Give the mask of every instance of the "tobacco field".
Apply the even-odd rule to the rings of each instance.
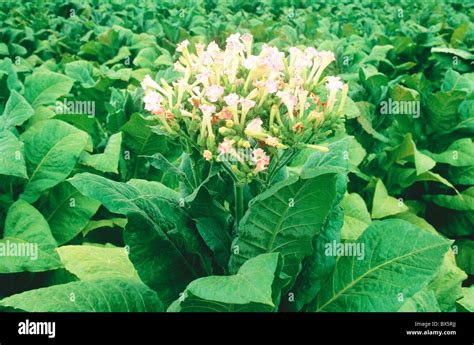
[[[0,307],[1,311],[58,312],[474,312],[474,3],[469,1],[305,1],[121,1],[0,1]]]

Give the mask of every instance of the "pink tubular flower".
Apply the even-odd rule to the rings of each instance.
[[[236,94],[234,93],[232,93],[224,97],[224,100],[228,106],[233,106],[237,104],[239,100],[239,96]]]
[[[247,69],[253,69],[256,65],[258,61],[258,57],[253,55],[248,56],[243,62],[243,66]]]
[[[256,118],[254,119],[248,123],[245,129],[246,132],[255,133],[261,133],[263,132],[263,128],[262,127],[263,122],[260,118]]]
[[[242,42],[247,43],[249,43],[253,41],[253,36],[251,34],[247,33],[241,36],[241,38]]]
[[[162,109],[161,103],[163,99],[161,95],[154,91],[150,91],[147,95],[144,96],[145,109],[153,113],[156,112],[160,112]]]
[[[203,113],[204,115],[208,115],[209,116],[216,112],[216,107],[213,105],[211,105],[201,104],[199,107]]]
[[[244,45],[241,43],[240,38],[240,33],[236,33],[229,36],[226,41],[227,45],[226,44],[226,49],[232,49],[237,51],[241,51],[244,49]]]
[[[243,97],[240,101],[241,105],[243,109],[247,109],[247,110],[255,106],[255,101],[244,98]]]
[[[268,79],[265,85],[267,89],[270,94],[276,93],[278,90],[278,83],[271,79]]]
[[[212,158],[212,152],[208,150],[205,150],[203,153],[203,157],[204,157],[206,161],[210,161]]]
[[[212,85],[207,89],[206,94],[206,95],[211,102],[216,102],[223,93],[224,92],[224,88],[222,86],[216,85]]]
[[[226,154],[231,152],[234,150],[233,145],[235,141],[228,138],[224,138],[224,139],[218,146],[218,150],[220,154]]]
[[[267,167],[270,162],[270,158],[263,149],[259,148],[255,149],[252,153],[252,159],[255,164],[255,172],[258,172],[265,171]]]

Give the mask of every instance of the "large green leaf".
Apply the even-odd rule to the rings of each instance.
[[[376,184],[374,196],[373,200],[372,213],[372,218],[378,219],[397,214],[403,212],[408,211],[408,207],[404,203],[397,199],[389,195],[382,180],[378,179]]]
[[[313,252],[313,240],[320,232],[336,194],[335,185],[337,176],[331,173],[310,178],[304,178],[292,177],[275,185],[252,200],[246,213],[238,226],[237,235],[232,245],[232,254],[229,265],[230,272],[237,272],[238,269],[246,260],[264,253],[279,252],[284,258],[284,272],[293,277],[300,269],[301,261]]]
[[[449,146],[447,150],[441,153],[433,153],[426,151],[422,151],[426,154],[435,160],[436,162],[448,164],[452,166],[460,167],[465,166],[470,166],[474,165],[474,157],[472,153],[474,152],[474,142],[469,138],[464,138],[455,141]]]
[[[403,142],[398,146],[390,150],[389,154],[392,161],[402,163],[406,162],[406,161],[414,163],[416,170],[418,176],[430,170],[434,167],[436,163],[433,159],[417,150],[416,146],[411,133],[407,133],[405,137]]]
[[[4,129],[11,129],[22,124],[34,114],[34,110],[26,100],[19,93],[14,90],[12,90],[9,98],[5,106],[4,114],[0,118],[0,131]]]
[[[439,271],[433,280],[429,283],[428,288],[434,291],[439,304],[442,311],[449,312],[455,311],[455,301],[462,296],[461,284],[468,276],[456,265],[454,252],[450,249],[445,255]]]
[[[163,305],[158,296],[155,292],[142,283],[136,281],[123,278],[117,278],[113,279],[99,279],[91,281],[81,281],[58,285],[48,287],[29,291],[6,298],[0,301],[0,306],[9,307],[28,312],[159,312],[164,310]]]
[[[31,105],[35,108],[42,105],[48,105],[57,100],[60,96],[64,96],[68,94],[73,85],[74,81],[70,78],[64,75],[58,73],[47,71],[41,71],[28,76],[25,81],[25,97]]]
[[[56,120],[48,120],[37,123],[24,133],[22,137],[25,143],[25,151],[29,180],[21,197],[29,202],[33,202],[37,200],[42,192],[58,184],[69,176],[81,154],[90,144],[90,138],[88,134],[62,121]]]
[[[331,277],[326,282],[318,295],[315,311],[397,311],[405,301],[426,286],[431,279],[437,274],[450,243],[440,237],[429,233],[401,220],[390,219],[383,221],[374,221],[364,232],[355,244],[359,245],[366,255],[361,261],[358,256],[343,256],[339,257]]]
[[[173,219],[166,219],[162,213],[168,209],[174,211],[166,213],[177,222],[180,222],[179,204],[169,199],[170,191],[162,198],[157,192],[157,188],[166,189],[166,187],[155,187],[160,183],[135,180],[133,185],[111,181],[103,177],[87,173],[76,175],[68,181],[84,195],[100,201],[109,211],[127,216],[128,221],[124,235],[126,242],[130,249],[130,258],[142,280],[149,286],[160,293],[160,296],[166,304],[176,299],[178,295],[186,286],[189,282],[204,274],[199,272],[201,268],[198,262],[184,252],[182,248],[170,239],[170,232],[165,229],[174,226]],[[155,200],[160,200],[159,204],[155,204]]]
[[[0,131],[0,175],[4,175],[15,176],[23,178],[27,178],[26,164],[24,157],[24,145],[14,134],[7,130],[2,130],[4,131]]]
[[[344,212],[344,224],[341,230],[341,238],[347,240],[356,240],[370,224],[371,218],[366,205],[364,201],[360,195],[356,193],[352,193],[345,196],[341,203],[341,206]]]
[[[139,156],[144,155],[152,155],[158,152],[162,152],[166,151],[167,147],[165,136],[156,134],[151,127],[157,125],[161,122],[155,118],[155,119],[146,118],[135,112],[127,123],[121,128],[124,134],[124,142],[129,147]]]
[[[92,280],[104,278],[122,278],[132,280],[140,281],[136,271],[129,259],[127,250],[124,248],[119,248],[111,246],[89,245],[71,245],[57,248],[57,251],[66,270],[78,277],[81,280]]]
[[[56,269],[62,266],[58,256],[55,251],[57,244],[52,235],[48,224],[38,210],[23,200],[18,200],[9,208],[5,223],[4,237],[0,242],[0,273],[27,272],[39,272]]]
[[[474,241],[467,239],[462,239],[455,242],[455,247],[457,247],[456,258],[456,262],[459,267],[468,274],[474,275]]]
[[[463,295],[463,297],[457,301],[459,311],[460,310],[461,311],[474,312],[474,286],[470,286],[469,288],[464,288],[462,289]]]
[[[410,298],[403,304],[399,310],[401,312],[440,312],[441,310],[435,294],[433,290],[427,289],[423,289],[418,292]]]
[[[84,196],[69,183],[65,181],[54,187],[50,191],[47,198],[40,204],[39,209],[47,220],[51,228],[52,233],[59,245],[69,242],[87,226],[91,218],[97,211],[100,205],[98,201]]]
[[[189,284],[179,299],[170,306],[170,311],[198,312],[209,311],[217,312],[230,311],[238,312],[261,311],[270,311],[275,310],[276,306],[274,302],[274,298],[275,294],[273,290],[278,283],[281,266],[281,259],[277,253],[269,253],[260,255],[247,261],[243,264],[235,275],[229,276],[211,276],[198,279]]]
[[[95,154],[92,155],[86,152],[81,156],[80,163],[93,168],[104,173],[108,172],[113,173],[118,173],[118,168],[121,150],[122,137],[122,133],[117,133],[112,135],[111,135],[103,153]]]
[[[82,87],[89,88],[94,86],[96,82],[94,76],[93,66],[91,62],[83,60],[76,61],[70,62],[65,65],[65,71],[66,75],[81,83]]]
[[[474,186],[465,190],[461,193],[456,195],[445,195],[441,194],[435,195],[426,195],[425,198],[429,200],[442,207],[459,211],[470,211],[474,210]]]

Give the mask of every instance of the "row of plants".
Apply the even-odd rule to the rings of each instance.
[[[197,1],[184,5],[171,2],[98,1],[58,3],[47,1],[19,4],[0,3],[0,190],[0,306],[6,310],[43,311],[415,311],[472,311],[474,307],[474,159],[473,5],[449,1],[402,1],[381,3],[365,1]]]

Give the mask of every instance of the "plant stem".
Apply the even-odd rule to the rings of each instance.
[[[244,185],[241,185],[237,183],[234,183],[235,206],[235,221],[236,225],[238,225],[243,216],[244,210]]]

